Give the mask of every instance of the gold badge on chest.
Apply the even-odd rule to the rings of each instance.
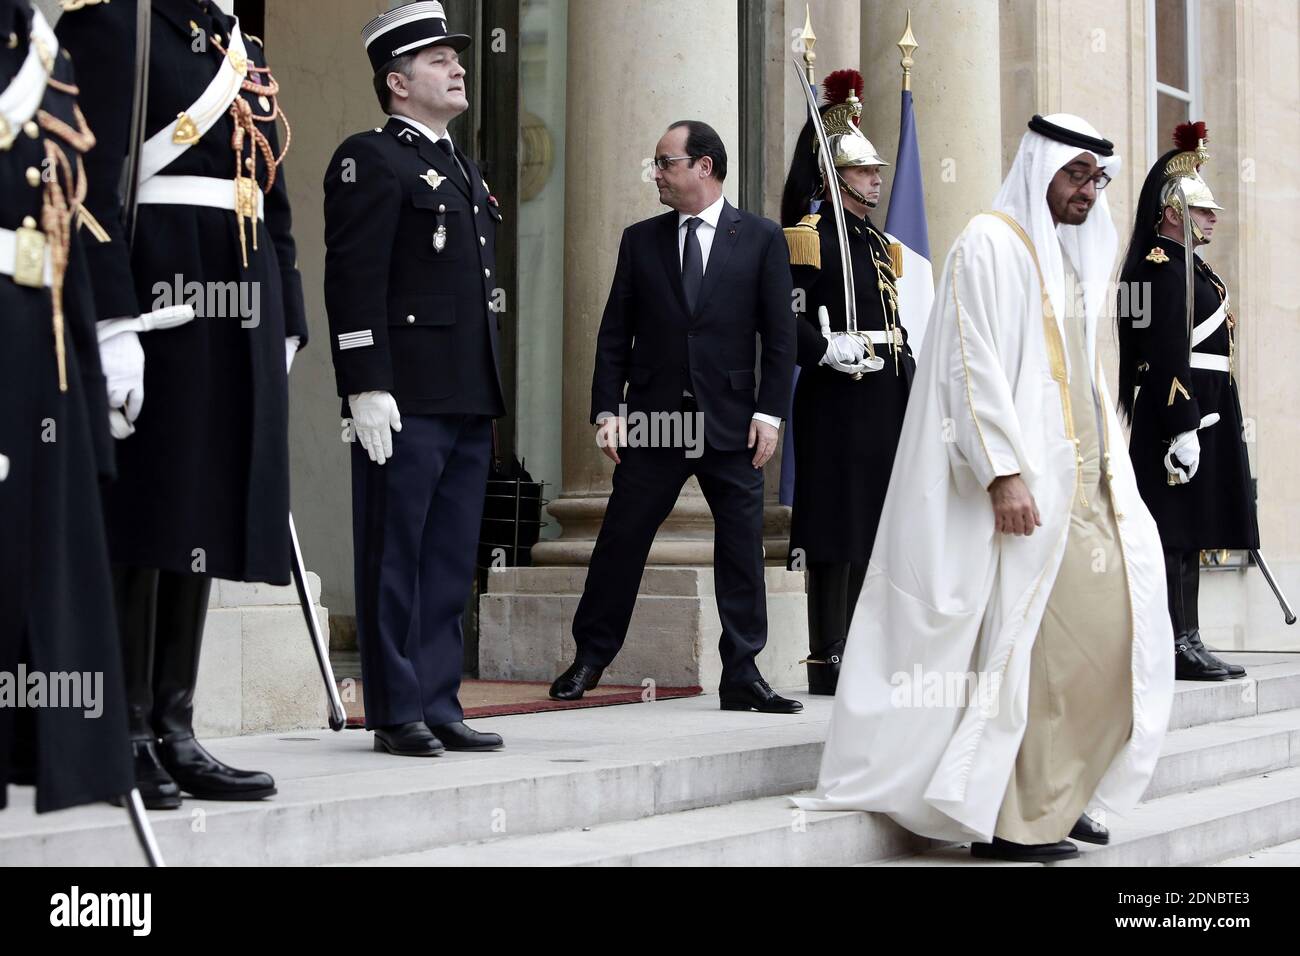
[[[432,189],[437,189],[447,178],[440,175],[433,169],[429,169],[426,173],[418,177],[426,182]]]
[[[1171,260],[1162,247],[1156,246],[1151,250],[1149,254],[1145,257],[1147,261],[1157,264],[1162,264]]]

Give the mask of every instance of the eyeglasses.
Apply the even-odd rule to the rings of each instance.
[[[1066,168],[1065,171],[1072,185],[1079,186],[1090,180],[1098,191],[1105,189],[1112,179],[1106,172],[1100,171],[1090,176],[1087,170]]]
[[[694,157],[684,155],[682,156],[676,156],[656,157],[653,161],[654,165],[661,171],[666,171],[673,162],[683,160],[694,160]]]

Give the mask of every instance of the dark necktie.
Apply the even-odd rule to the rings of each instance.
[[[455,155],[451,141],[445,138],[436,139],[436,145],[449,157],[460,174],[462,182],[465,186],[469,185],[468,177],[457,156]]]
[[[697,234],[697,229],[701,222],[700,217],[691,217],[686,222],[687,231],[682,256],[682,281],[688,310],[691,314],[695,313],[704,273],[702,251]]]

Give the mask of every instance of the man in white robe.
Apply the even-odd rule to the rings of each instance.
[[[936,297],[874,549],[847,645],[816,797],[796,800],[803,809],[883,811],[912,832],[947,841],[973,841],[975,855],[1050,862],[1078,854],[1067,835],[1102,843],[1109,835],[1080,812],[1087,806],[1122,813],[1141,797],[1156,763],[1173,699],[1163,559],[1156,526],[1139,496],[1119,425],[1096,358],[1095,334],[1117,252],[1117,235],[1101,188],[1119,165],[1111,143],[1078,116],[1034,117],[991,213],[974,217],[949,253]]]

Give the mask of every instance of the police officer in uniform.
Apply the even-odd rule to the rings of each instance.
[[[277,123],[282,116],[260,40],[242,33],[236,19],[208,0],[152,0],[142,144],[132,143],[133,81],[137,71],[137,0],[67,0],[57,33],[82,69],[82,106],[100,142],[87,158],[91,209],[111,239],[88,250],[118,463],[118,478],[105,495],[105,508],[125,666],[136,778],[148,807],[179,807],[181,790],[201,799],[252,800],[276,793],[270,774],[229,768],[195,740],[191,719],[202,637],[212,578],[285,584],[290,581],[287,367],[307,334]],[[131,154],[138,155],[138,202],[133,235],[127,235],[118,189]],[[182,323],[187,305],[198,317]]]
[[[374,19],[362,30],[380,105],[390,117],[384,126],[345,139],[331,160],[325,176],[326,260],[325,290],[338,392],[355,434],[352,462],[356,605],[367,727],[375,731],[374,749],[404,756],[433,756],[445,750],[484,751],[500,748],[501,737],[467,728],[458,698],[462,664],[461,616],[471,590],[490,454],[492,419],[505,414],[498,368],[498,319],[491,302],[495,285],[495,236],[502,214],[477,168],[447,133],[448,122],[468,108],[464,71],[457,58],[471,37],[451,32],[440,2],[417,2],[398,7]]]
[[[1158,525],[1165,552],[1170,611],[1175,633],[1176,678],[1213,681],[1244,676],[1245,668],[1224,662],[1205,648],[1199,633],[1197,604],[1200,550],[1259,548],[1259,533],[1235,373],[1235,320],[1224,281],[1200,258],[1199,247],[1209,244],[1221,209],[1197,169],[1208,157],[1204,123],[1181,125],[1175,133],[1176,148],[1162,155],[1147,176],[1138,203],[1134,228],[1121,276],[1118,321],[1120,352],[1119,405],[1132,424],[1130,451],[1140,492]],[[1192,239],[1194,310],[1190,344],[1186,306],[1186,234]]]
[[[829,102],[821,111],[838,179],[833,185],[823,181],[811,119],[800,135],[784,191],[782,215],[790,251],[794,286],[806,295],[798,331],[799,376],[793,404],[792,432],[795,451],[795,483],[790,543],[791,567],[806,569],[810,650],[807,665],[810,694],[834,695],[845,640],[865,574],[890,477],[915,364],[898,312],[897,277],[889,239],[870,221],[869,211],[877,205],[881,183],[880,167],[887,165],[858,127],[862,81],[857,71],[845,70],[829,74],[823,84]],[[847,335],[843,266],[829,189],[840,189],[854,280],[858,337]],[[822,200],[817,213],[805,215],[812,200]],[[829,335],[820,326],[823,316],[829,319]]]
[[[43,16],[25,0],[0,0],[0,526],[0,671],[8,690],[0,688],[0,808],[5,805],[7,783],[35,784],[38,813],[121,796],[134,787],[98,480],[112,475],[112,448],[95,332],[95,313],[82,245],[106,236],[82,204],[86,187],[82,157],[96,141],[78,107],[72,64]],[[20,667],[29,675],[44,674],[51,692],[54,674],[78,675],[82,704],[60,698],[35,708]]]

